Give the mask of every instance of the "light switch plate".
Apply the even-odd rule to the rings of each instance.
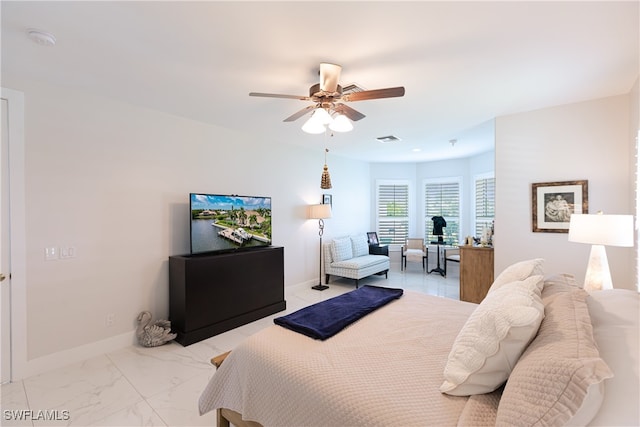
[[[56,247],[48,247],[46,248],[45,249],[45,260],[49,261],[52,260],[57,260],[59,257],[58,248]]]

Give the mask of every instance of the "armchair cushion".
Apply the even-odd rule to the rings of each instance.
[[[421,238],[408,238],[405,243],[402,247],[402,256],[405,260],[419,262],[424,262],[424,258],[426,257],[426,250],[424,244],[424,240]]]
[[[452,249],[444,249],[444,254],[445,260],[449,261],[458,262],[460,261],[460,249],[458,248],[454,248]]]
[[[404,251],[404,255],[406,256],[407,260],[412,261],[422,262],[423,257],[425,256],[425,252],[420,249],[408,249]]]

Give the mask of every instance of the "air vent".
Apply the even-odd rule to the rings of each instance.
[[[345,95],[351,93],[355,93],[365,91],[365,89],[361,87],[359,87],[356,83],[352,83],[342,87],[342,91],[343,95]]]
[[[387,136],[378,137],[376,138],[379,142],[384,143],[390,143],[397,142],[401,141],[401,139],[397,137],[392,135],[389,135]]]

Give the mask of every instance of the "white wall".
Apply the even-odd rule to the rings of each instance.
[[[59,88],[25,82],[16,89],[25,93],[26,155],[26,264],[28,360],[36,359],[131,332],[138,312],[149,309],[158,319],[168,317],[168,256],[189,252],[189,225],[188,192],[205,192],[271,196],[273,205],[273,244],[285,247],[285,286],[316,282],[318,277],[318,245],[317,222],[306,219],[308,205],[320,202],[323,191],[319,188],[324,156],[322,142],[308,150],[285,144],[276,144],[254,134],[238,132]],[[327,221],[327,235],[368,230],[369,206],[369,166],[365,163],[330,155],[328,163],[333,183],[333,218]],[[44,247],[75,246],[76,258],[45,262]],[[115,314],[115,325],[105,327],[107,313]]]
[[[624,95],[500,117],[496,121],[496,229],[495,270],[499,272],[513,262],[536,257],[546,258],[546,273],[566,272],[575,275],[578,282],[583,282],[590,249],[589,245],[568,242],[565,233],[533,233],[531,222],[531,183],[588,179],[589,212],[594,213],[600,210],[610,214],[633,214],[634,210],[630,197],[632,184],[629,158],[629,145],[630,95]],[[636,289],[632,263],[633,248],[607,247],[614,287]]]

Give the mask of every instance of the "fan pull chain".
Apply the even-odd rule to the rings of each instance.
[[[321,178],[321,184],[320,188],[323,189],[331,189],[332,187],[331,180],[326,162],[326,157],[329,150],[325,147],[325,162]]]

